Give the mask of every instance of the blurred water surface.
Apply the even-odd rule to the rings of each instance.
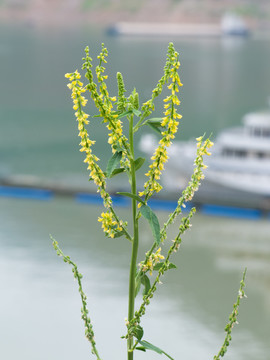
[[[89,346],[83,335],[83,325],[80,319],[80,300],[71,270],[68,265],[63,263],[55,254],[49,238],[49,232],[58,240],[65,253],[69,254],[79,265],[79,269],[84,275],[84,285],[88,298],[90,313],[95,327],[96,339],[103,357],[113,359],[125,358],[125,343],[119,337],[125,333],[124,319],[127,312],[128,268],[130,244],[123,239],[104,239],[96,219],[101,208],[79,204],[69,200],[57,200],[42,202],[1,198],[0,203],[0,264],[1,302],[0,311],[1,323],[0,328],[1,358],[13,360],[19,357],[23,360],[87,359],[89,355]],[[251,222],[221,218],[210,218],[197,214],[193,222],[193,226],[183,239],[181,251],[172,258],[179,269],[168,272],[143,320],[145,328],[145,339],[158,345],[177,359],[210,359],[222,343],[224,336],[223,330],[236,298],[243,269],[247,266],[247,298],[240,307],[239,325],[234,328],[233,340],[227,355],[227,360],[240,360],[269,359],[270,309],[270,276],[269,221]],[[146,223],[142,222],[142,229],[140,259],[150,246],[150,232]],[[159,359],[160,355],[149,353],[145,355],[138,352],[137,358]],[[177,223],[169,233],[169,240],[176,231]],[[167,218],[168,213],[159,213],[161,221]],[[126,210],[119,209],[120,216],[126,218]]]
[[[72,31],[39,30],[31,28],[2,27],[0,33],[1,84],[0,109],[0,170],[13,174],[29,174],[48,178],[67,179],[88,178],[79,150],[77,132],[64,74],[80,67],[84,46],[89,45],[94,58],[100,50],[100,42],[104,41],[110,52],[108,64],[109,88],[114,95],[115,72],[122,71],[128,91],[136,87],[143,102],[150,96],[151,90],[161,76],[168,42],[172,40],[180,54],[183,87],[181,107],[184,119],[178,138],[187,139],[208,132],[216,133],[226,127],[238,124],[245,113],[265,106],[270,90],[270,48],[268,39],[251,38],[246,40],[212,39],[192,39],[110,38],[97,28]],[[89,297],[89,305],[96,332],[96,338],[103,358],[117,359],[125,358],[125,342],[119,338],[125,333],[124,319],[127,313],[128,271],[130,244],[122,239],[105,240],[96,219],[102,208],[79,204],[70,199],[56,199],[46,202],[0,198],[0,281],[1,285],[0,316],[0,354],[2,359],[45,360],[88,358],[90,353],[80,318],[80,301],[70,268],[55,256],[49,238],[50,233],[59,241],[65,252],[74,258],[84,276],[85,290]],[[269,359],[270,315],[270,269],[269,220],[252,221],[212,218],[197,214],[193,222],[193,228],[185,237],[181,253],[173,258],[179,269],[169,272],[144,319],[145,339],[161,347],[176,359],[209,359],[217,352],[224,338],[223,330],[236,297],[243,269],[247,266],[247,298],[240,309],[239,325],[234,330],[233,341],[227,356],[228,360],[240,360]],[[95,119],[92,124],[97,142],[96,152],[105,158],[108,150],[99,121]],[[150,245],[150,234],[147,224],[142,223],[141,258]],[[137,358],[159,359],[161,355],[137,353]],[[126,218],[126,210],[119,209],[120,215]],[[168,216],[165,212],[159,214],[162,220]],[[89,112],[95,115],[95,108],[89,107]],[[158,103],[157,111],[162,111],[162,104]],[[171,235],[176,232],[176,223]]]
[[[187,139],[201,135],[205,132],[214,136],[222,129],[234,125],[239,125],[244,114],[267,106],[267,99],[270,94],[270,50],[269,39],[250,38],[246,39],[195,38],[187,39],[109,37],[103,31],[91,28],[74,31],[41,30],[33,28],[2,27],[0,33],[0,61],[1,65],[0,116],[1,126],[0,139],[1,169],[5,168],[10,173],[20,173],[62,178],[85,173],[82,156],[78,151],[78,138],[67,81],[64,77],[65,73],[80,69],[85,46],[89,45],[94,64],[103,41],[109,50],[109,57],[107,66],[109,77],[108,83],[111,94],[116,94],[116,71],[122,71],[128,92],[135,87],[139,91],[141,103],[149,98],[152,90],[162,75],[162,70],[165,63],[168,42],[172,40],[180,54],[181,67],[180,72],[183,85],[180,95],[182,102],[179,110],[184,116],[177,138]],[[93,138],[98,140],[95,149],[97,155],[106,155],[109,148],[103,138],[103,130],[97,117],[92,122]],[[157,115],[162,116],[162,100],[156,106]],[[97,113],[90,101],[87,110],[91,115]]]

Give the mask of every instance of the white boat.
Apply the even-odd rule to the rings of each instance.
[[[270,209],[270,110],[258,112],[250,113],[244,116],[243,121],[243,126],[229,129],[223,131],[216,137],[212,151],[212,155],[205,158],[205,164],[209,167],[205,171],[205,178],[202,183],[202,185],[196,196],[195,201],[201,202],[222,203],[228,205],[252,207],[268,210]],[[178,192],[188,183],[194,167],[193,163],[196,155],[196,145],[195,141],[189,141],[185,142],[175,141],[169,150],[169,160],[162,178],[163,184],[166,189],[172,193]],[[148,154],[152,153],[157,143],[157,139],[151,135],[147,134],[142,137],[140,144],[140,149]]]
[[[245,36],[249,35],[249,29],[243,18],[238,15],[232,13],[228,13],[223,16],[223,17],[221,21],[221,30],[223,35],[236,36]]]

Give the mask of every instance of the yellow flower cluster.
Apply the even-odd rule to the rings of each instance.
[[[195,168],[189,184],[183,193],[183,201],[190,201],[193,197],[195,193],[198,189],[200,185],[200,181],[205,178],[202,170],[207,169],[207,165],[204,164],[203,160],[203,156],[207,155],[208,156],[212,154],[208,151],[214,144],[208,137],[204,142],[203,140],[204,136],[200,136],[202,137],[197,138],[197,154],[196,158],[194,162]]]
[[[162,118],[161,126],[166,129],[162,132],[162,137],[156,150],[151,158],[153,161],[149,167],[149,171],[145,174],[149,179],[144,186],[145,190],[138,195],[142,196],[145,195],[148,199],[154,192],[158,192],[163,188],[158,182],[164,166],[168,159],[167,149],[171,144],[171,140],[174,139],[175,135],[173,135],[177,132],[179,121],[177,121],[183,117],[179,114],[178,115],[176,106],[180,104],[180,100],[178,99],[177,94],[179,91],[179,86],[182,86],[182,84],[179,77],[178,70],[180,63],[178,59],[179,54],[175,50],[170,56],[171,66],[169,76],[171,82],[168,88],[172,93],[164,99],[164,113],[165,117]]]
[[[107,63],[106,57],[108,56],[107,48],[104,47],[103,43],[101,52],[98,56],[99,64],[96,68],[97,79],[100,85],[99,86],[100,96],[96,91],[92,92],[95,87],[91,87],[92,97],[104,118],[104,123],[108,122],[107,127],[109,131],[108,137],[108,142],[112,147],[112,152],[115,153],[117,146],[123,147],[123,141],[127,141],[126,137],[123,134],[122,123],[118,118],[117,120],[118,115],[112,114],[113,104],[112,102],[116,101],[116,97],[110,97],[107,88],[105,81],[108,77],[107,75],[104,75],[105,68],[101,63]]]
[[[156,264],[160,262],[160,260],[163,260],[164,258],[164,256],[160,254],[161,250],[161,248],[158,248],[156,252],[151,254],[148,258],[145,264],[144,262],[143,262],[139,264],[139,266],[143,272],[145,272],[149,271],[150,275],[152,275],[153,270]]]
[[[125,136],[123,134],[122,123],[118,118],[117,120],[117,115],[112,115],[112,117],[113,121],[110,121],[107,125],[108,130],[111,131],[108,135],[109,136],[108,141],[109,144],[112,145],[112,151],[114,154],[116,150],[119,145],[122,149],[123,147],[123,140],[127,140]],[[105,122],[107,121],[105,118]]]
[[[90,140],[85,126],[89,123],[88,119],[89,115],[85,113],[82,109],[87,103],[87,99],[82,95],[86,90],[83,84],[80,80],[81,76],[77,70],[73,73],[68,73],[64,76],[69,79],[70,83],[67,85],[72,91],[71,97],[72,97],[74,106],[73,107],[78,124],[79,135],[81,139],[80,143],[81,147],[80,151],[85,152],[86,156],[84,162],[89,165],[87,169],[90,171],[90,176],[94,181],[97,186],[104,201],[104,206],[108,208],[110,207],[112,202],[110,197],[106,190],[105,175],[96,162],[99,160],[92,152],[92,145],[96,142],[91,140]]]
[[[117,221],[114,220],[112,212],[108,211],[106,212],[102,212],[101,217],[98,218],[98,221],[102,223],[102,227],[105,234],[110,237],[113,238],[114,238],[116,232],[122,231],[121,222],[118,225]]]

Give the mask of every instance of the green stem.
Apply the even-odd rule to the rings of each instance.
[[[136,273],[137,259],[139,240],[138,230],[137,207],[137,203],[135,199],[132,199],[132,207],[133,229],[133,239],[131,259],[130,267],[129,286],[129,297],[128,318],[129,322],[134,317],[135,297],[135,283]],[[134,158],[133,125],[133,115],[130,119],[129,130],[130,145],[131,159],[131,191],[135,196],[137,192],[136,181]],[[128,339],[128,360],[133,360],[133,337]]]

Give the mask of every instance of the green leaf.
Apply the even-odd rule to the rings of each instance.
[[[111,179],[114,175],[115,176],[123,172],[125,172],[126,169],[124,168],[118,168],[114,169],[110,177]]]
[[[140,117],[141,113],[142,112],[138,110],[133,108],[132,111],[135,116]]]
[[[114,238],[118,238],[124,235],[126,233],[123,231],[119,231],[114,234]]]
[[[134,349],[146,352],[146,348],[142,346],[140,347],[138,347],[138,346]]]
[[[136,159],[134,163],[135,167],[135,171],[136,171],[141,168],[141,167],[144,163],[145,162],[145,158],[140,157]]]
[[[149,279],[147,275],[145,273],[141,278],[141,282],[144,287],[143,295],[146,295],[149,291],[151,287],[151,284]]]
[[[121,151],[119,152],[115,152],[115,153],[108,162],[106,170],[106,174],[108,178],[110,178],[113,172],[119,164],[120,161],[122,157],[122,153]]]
[[[147,123],[148,126],[152,128],[152,129],[160,134],[162,133],[160,132],[162,132],[160,127],[157,125],[155,125],[151,123]]]
[[[161,126],[161,124],[163,121],[163,119],[161,118],[149,118],[151,119],[147,119],[144,123],[145,125],[146,123],[157,124],[159,126]]]
[[[138,324],[134,330],[133,329],[135,337],[140,341],[142,339],[144,332],[143,328],[139,325]]]
[[[143,203],[141,204],[145,204],[145,203],[138,195],[127,192],[119,192],[115,193],[123,196],[129,197],[138,201],[139,202]]]
[[[174,359],[161,349],[152,344],[147,341],[143,340],[139,340],[139,342],[142,346],[143,348],[144,346],[145,350],[151,350],[159,354],[163,354],[169,358],[169,359],[174,360]]]
[[[160,225],[157,217],[150,207],[146,205],[142,205],[140,209],[142,215],[146,218],[149,223],[157,246],[160,244]]]
[[[159,262],[161,263],[157,263],[153,268],[153,270],[158,270],[156,271],[160,270],[160,269],[164,264],[164,262]],[[175,269],[177,268],[176,265],[172,264],[174,263],[169,263],[168,269]]]
[[[144,126],[142,125],[147,125],[159,133],[161,133],[162,128],[165,129],[161,126],[163,119],[161,118],[151,118],[144,121],[145,122],[141,125]]]
[[[122,119],[121,118],[126,116],[134,112],[130,110],[124,112],[118,116],[118,119]]]

